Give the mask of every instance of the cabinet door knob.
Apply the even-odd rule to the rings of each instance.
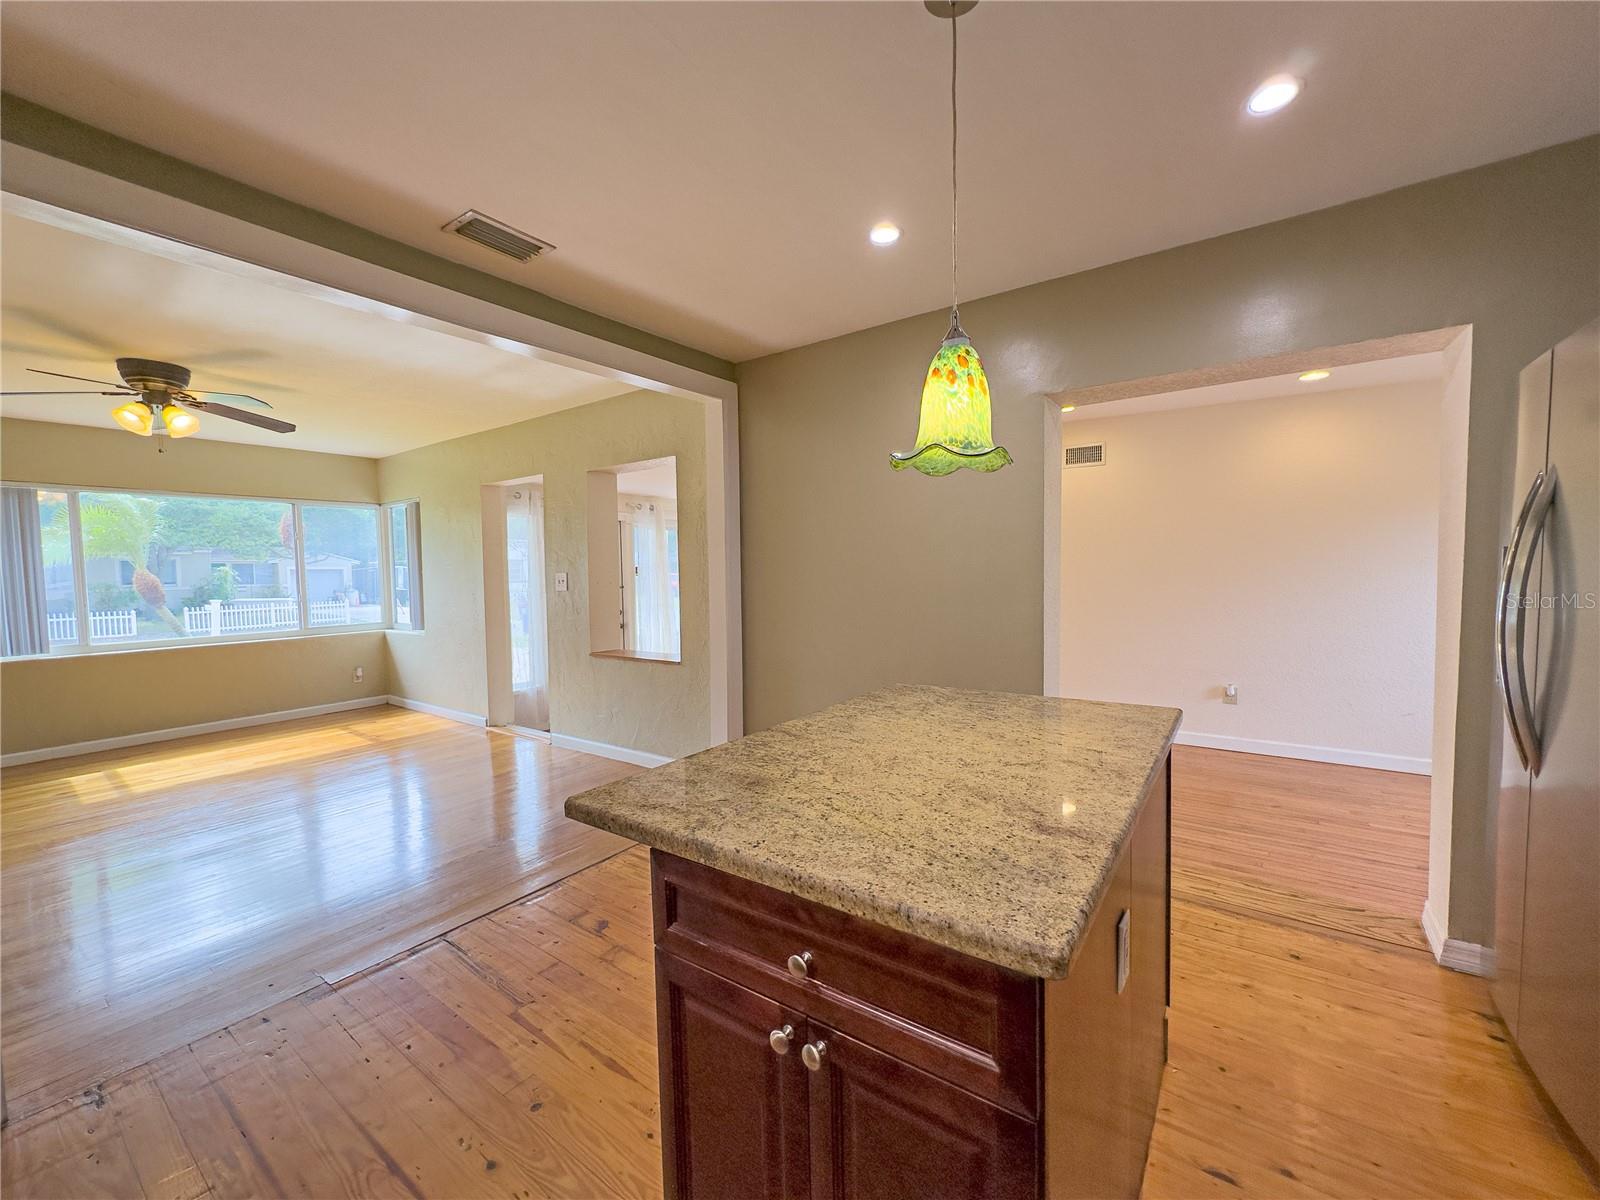
[[[803,980],[809,977],[809,972],[813,957],[811,951],[804,951],[799,954],[790,955],[787,961],[787,969],[794,978]]]
[[[807,1043],[802,1047],[801,1056],[804,1065],[813,1072],[818,1071],[822,1068],[827,1049],[825,1040],[820,1039],[812,1043]]]
[[[794,1026],[786,1024],[780,1028],[772,1030],[769,1034],[769,1042],[774,1052],[780,1055],[787,1054],[794,1037]]]

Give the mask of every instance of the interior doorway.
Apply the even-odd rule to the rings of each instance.
[[[549,676],[549,653],[544,588],[545,569],[543,479],[508,486],[505,505],[510,674],[513,726],[546,733],[550,731]]]
[[[488,709],[487,724],[547,739],[551,729],[550,659],[547,614],[547,570],[543,476],[532,476],[483,486],[484,591]]]
[[[1056,394],[1047,417],[1047,451],[1061,469],[1046,472],[1045,589],[1045,692],[1175,705],[1186,712],[1180,743],[1253,755],[1264,772],[1282,758],[1302,774],[1362,780],[1376,767],[1408,798],[1405,896],[1385,894],[1382,915],[1404,924],[1408,942],[1423,932],[1437,957],[1445,943],[1452,875],[1457,704],[1465,548],[1465,453],[1471,358],[1471,329],[1457,328],[1291,354],[1176,375],[1102,385]],[[1137,495],[1118,498],[1117,477],[1140,475]],[[1394,377],[1430,362],[1426,382]],[[1311,767],[1317,763],[1346,768],[1346,775]],[[1154,621],[1155,610],[1180,619]]]

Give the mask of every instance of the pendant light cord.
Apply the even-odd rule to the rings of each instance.
[[[952,12],[950,20],[952,35],[952,67],[951,90],[952,130],[952,328],[959,328],[958,281],[958,202],[957,179],[958,114],[957,105],[957,32],[958,20],[952,0]]]

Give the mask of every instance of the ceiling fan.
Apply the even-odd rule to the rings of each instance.
[[[6,396],[39,395],[81,396],[94,395],[131,397],[130,401],[112,410],[112,416],[123,429],[141,436],[188,437],[199,430],[199,412],[223,417],[279,433],[293,433],[297,426],[253,410],[271,410],[271,405],[253,396],[189,388],[191,370],[177,364],[132,357],[118,357],[115,365],[122,382],[118,384],[29,367],[33,373],[92,383],[109,390],[91,391],[29,391],[0,393]],[[201,397],[226,397],[232,404]]]

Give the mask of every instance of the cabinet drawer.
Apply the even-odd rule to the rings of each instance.
[[[660,851],[652,851],[655,939],[660,947],[782,1003],[1025,1117],[1037,1114],[1039,982],[911,936]],[[806,977],[798,978],[787,968],[790,955],[810,954]]]

